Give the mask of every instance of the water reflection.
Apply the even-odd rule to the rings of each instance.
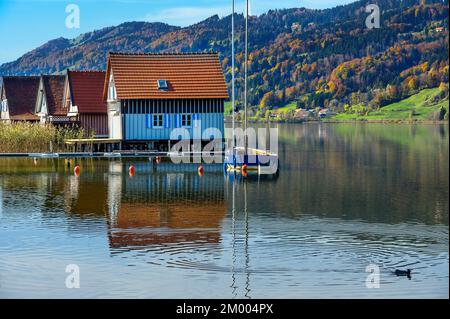
[[[270,190],[277,200],[266,202],[267,211],[289,211],[292,217],[299,217],[306,214],[331,218],[355,219],[376,222],[398,223],[406,220],[431,224],[448,223],[448,184],[449,166],[448,127],[444,125],[440,126],[414,125],[410,126],[377,124],[371,125],[324,125],[313,124],[309,125],[283,125],[279,127],[280,142],[280,177]]]
[[[408,126],[282,125],[280,129],[280,174],[270,177],[224,175],[222,165],[206,165],[203,177],[198,176],[196,165],[177,165],[166,162],[156,166],[146,159],[76,159],[69,162],[59,159],[0,159],[0,297],[41,297],[50,295],[58,297],[187,297],[191,298],[370,297],[448,296],[448,128],[443,126]],[[82,291],[67,291],[64,287],[65,264],[79,263],[86,277]],[[375,291],[365,289],[365,268],[370,262],[379,265],[382,272],[382,289]],[[406,281],[393,275],[391,270],[413,268],[412,281]],[[72,171],[75,163],[81,166],[81,175],[75,178]],[[131,178],[127,172],[131,163],[137,172]]]
[[[209,249],[214,249],[214,244],[220,243],[220,225],[226,214],[226,205],[224,195],[224,189],[220,166],[209,166],[207,176],[199,178],[196,174],[194,165],[176,165],[168,163],[161,165],[157,169],[144,162],[136,163],[135,167],[138,174],[132,178],[124,176],[123,172],[124,164],[119,162],[113,162],[109,164],[111,173],[108,177],[108,193],[109,201],[108,220],[109,230],[108,235],[111,249],[121,251],[125,249],[141,249],[145,247],[147,251],[153,247],[158,250],[163,246],[167,250],[176,245],[178,252],[205,245]]]
[[[240,181],[234,173],[227,176],[226,181],[230,184],[232,189],[231,194],[231,201],[232,225],[231,230],[232,234],[231,241],[232,260],[231,271],[231,279],[232,297],[235,298],[251,298],[250,277],[251,272],[249,266],[250,262],[249,245],[249,222],[247,204],[247,179],[243,179],[240,190],[238,186]],[[244,216],[243,227],[243,234],[240,233],[237,227],[236,223],[239,223],[238,216],[239,212],[242,212]],[[242,273],[245,275],[245,283],[241,284],[244,288],[244,296],[239,296],[239,291],[241,287],[239,283],[239,278]],[[236,195],[241,189],[243,193],[239,197],[243,197],[244,201],[242,209],[237,206]],[[240,257],[243,257],[243,270],[241,272],[239,268]]]

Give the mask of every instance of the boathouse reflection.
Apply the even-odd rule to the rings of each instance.
[[[208,173],[201,177],[197,174],[195,165],[166,163],[156,166],[146,162],[133,163],[137,172],[132,178],[126,174],[127,162],[110,162],[108,178],[108,209],[107,213],[108,227],[108,238],[111,249],[129,249],[146,247],[154,245],[171,244],[179,242],[214,243],[220,243],[220,229],[222,221],[225,217],[227,209],[224,196],[224,184],[221,166],[208,166]]]

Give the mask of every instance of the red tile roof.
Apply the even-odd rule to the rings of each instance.
[[[68,70],[67,73],[71,92],[72,104],[78,106],[78,113],[107,113],[107,106],[103,99],[103,90],[105,79],[105,71],[72,71]]]
[[[47,101],[48,114],[55,116],[62,116],[67,115],[68,110],[63,107],[63,100],[65,80],[65,76],[61,75],[43,75],[42,78],[45,92]]]
[[[161,99],[184,98],[229,98],[227,87],[222,70],[218,54],[214,53],[154,54],[131,54],[109,53],[106,79],[109,80],[111,71],[113,75],[118,99]],[[157,80],[167,80],[170,89],[166,91],[158,90]],[[107,98],[108,81],[105,81],[104,98]]]
[[[34,113],[39,85],[40,77],[34,76],[5,76],[3,79],[3,84],[8,104],[9,115],[11,120],[19,120],[36,121],[40,118]]]

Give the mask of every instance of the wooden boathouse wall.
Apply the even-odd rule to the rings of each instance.
[[[121,106],[123,137],[123,141],[158,141],[169,140],[172,129],[181,127],[181,114],[190,114],[192,119],[190,127],[182,127],[188,130],[191,138],[193,137],[194,125],[194,119],[200,120],[202,134],[208,128],[214,128],[220,131],[223,139],[224,135],[224,99],[135,99],[131,100],[121,100]],[[153,121],[153,114],[163,114],[163,128],[154,128],[149,121]]]
[[[79,124],[86,132],[86,134],[89,134],[89,131],[94,131],[96,137],[108,137],[108,114],[98,114],[82,113],[78,115]]]

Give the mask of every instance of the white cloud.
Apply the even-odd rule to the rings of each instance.
[[[146,15],[145,20],[151,22],[164,22],[172,25],[183,26],[191,25],[199,22],[216,14],[222,17],[230,15],[232,10],[231,1],[227,1],[231,3],[228,5],[211,7],[177,7],[164,9],[154,13],[150,13]],[[249,14],[260,14],[265,12],[269,9],[273,7],[273,3],[269,4],[262,0],[251,0]],[[235,9],[236,13],[245,13],[245,1],[239,0],[241,1],[236,1]],[[257,3],[264,4],[255,10],[253,3]],[[292,2],[291,0],[286,2]]]
[[[164,22],[172,25],[181,26],[188,26],[199,22],[216,14],[217,14],[221,17],[226,16],[231,14],[231,1],[228,0],[226,5],[207,7],[191,7],[187,6],[166,8],[159,11],[148,13],[143,20],[151,22]],[[281,1],[265,0],[250,0],[250,14],[254,14],[258,15],[266,12],[271,9],[282,8],[306,7],[311,8],[323,8],[336,6],[336,5],[348,3],[357,0],[324,0],[320,1],[314,0],[285,0]],[[245,13],[245,0],[236,0],[236,13]]]
[[[226,7],[212,7],[208,8],[192,7],[178,7],[174,8],[164,9],[158,12],[146,14],[145,20],[151,22],[164,22],[173,25],[182,26],[186,26],[194,24],[214,15],[217,14],[220,16],[225,16],[230,14],[230,8]]]

